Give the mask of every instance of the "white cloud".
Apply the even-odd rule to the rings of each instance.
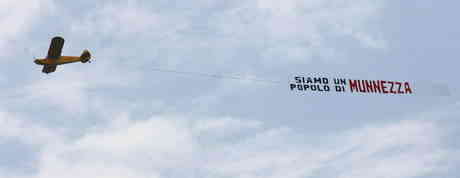
[[[188,130],[174,121],[154,119],[146,121],[128,122],[127,124],[119,126],[115,128],[103,129],[93,134],[88,134],[86,135],[74,145],[77,149],[88,150],[103,154],[108,154],[114,156],[121,154],[123,157],[141,152],[148,153],[146,152],[156,153],[155,158],[166,154],[175,155],[192,152],[193,148],[193,140]]]
[[[30,26],[34,24],[34,20],[36,20],[47,13],[53,6],[52,2],[48,0],[2,0],[0,3],[0,26],[2,27],[0,30],[0,39],[2,39],[0,42],[0,50],[5,51],[10,51],[13,49],[12,46],[16,46],[16,39],[30,28]],[[2,53],[1,55],[5,55],[9,53]]]
[[[175,13],[155,8],[151,4],[138,1],[119,2],[102,5],[102,9],[88,13],[73,23],[72,30],[75,34],[96,36],[100,38],[109,38],[111,42],[124,43],[136,40],[136,48],[124,48],[113,43],[106,46],[117,46],[116,50],[111,50],[111,52],[120,56],[135,54],[145,57],[161,53],[164,59],[159,62],[175,65],[187,62],[192,59],[195,63],[200,62],[195,59],[207,55],[205,61],[225,61],[227,65],[236,59],[238,54],[244,54],[248,50],[275,65],[282,63],[306,63],[315,55],[330,60],[338,56],[338,52],[343,51],[342,47],[337,45],[337,40],[344,38],[353,40],[367,48],[381,49],[385,48],[385,41],[381,38],[379,29],[373,26],[382,15],[383,1],[369,1],[365,0],[345,2],[337,0],[329,1],[313,1],[291,0],[281,2],[269,0],[250,1],[242,0],[227,3],[228,7],[212,1],[199,1],[189,5],[193,7],[181,9],[185,13]],[[138,51],[149,52],[141,55]],[[123,54],[118,50],[123,48]],[[169,49],[164,52],[160,49]]]
[[[38,167],[38,173],[30,177],[44,178],[71,177],[134,177],[161,177],[194,175],[198,177],[318,177],[374,177],[378,176],[393,177],[417,177],[444,170],[439,164],[450,157],[457,151],[443,147],[444,133],[438,122],[431,120],[404,120],[381,125],[370,125],[338,133],[330,134],[319,137],[310,137],[299,131],[287,127],[265,128],[257,121],[227,118],[207,120],[165,116],[145,120],[133,121],[125,116],[116,119],[109,125],[95,128],[81,137],[56,144],[50,144],[43,149]],[[232,132],[236,127],[240,128],[238,132]],[[202,139],[203,136],[214,140]],[[224,131],[227,137],[221,136]]]
[[[360,129],[360,132],[351,133],[337,141],[339,144],[343,138],[345,143],[353,143],[347,145],[350,149],[343,157],[335,162],[332,167],[343,173],[340,177],[362,177],[382,175],[390,177],[410,177],[421,176],[443,168],[438,164],[449,156],[449,151],[441,146],[443,136],[439,126],[436,122],[420,120],[404,120],[396,124],[391,124],[383,128],[371,127]]]
[[[328,59],[333,57],[337,58],[337,51],[342,51],[336,43],[342,38],[349,38],[358,42],[363,46],[368,48],[385,49],[385,41],[381,37],[380,31],[373,26],[382,16],[383,1],[369,1],[365,0],[355,1],[324,1],[316,0],[312,1],[294,0],[281,1],[265,0],[259,0],[255,5],[248,2],[245,8],[237,8],[225,11],[217,23],[220,30],[242,41],[242,43],[252,43],[264,48],[263,53],[268,58],[275,48],[279,54],[274,58],[294,59],[294,61],[308,61],[312,54],[318,55]],[[333,53],[328,55],[321,55],[327,50]],[[253,40],[244,40],[249,38]],[[262,42],[259,44],[254,42]]]
[[[199,133],[204,132],[219,132],[221,131],[228,134],[230,131],[231,133],[240,131],[243,129],[256,129],[261,127],[262,123],[258,121],[244,121],[235,119],[228,117],[229,118],[224,118],[217,120],[209,119],[211,120],[198,120],[194,125],[194,130],[198,131]]]
[[[86,107],[85,103],[87,103],[88,96],[85,90],[88,86],[88,82],[86,82],[82,77],[75,74],[67,70],[68,73],[64,74],[54,75],[43,75],[43,77],[24,87],[23,91],[16,91],[23,96],[22,101],[26,101],[30,104],[36,103],[37,104],[44,105],[46,102],[46,105],[64,109],[64,111],[71,113],[77,113],[86,111]]]
[[[113,38],[137,38],[137,35],[148,36],[155,36],[155,37],[167,34],[171,29],[167,30],[169,27],[173,27],[175,24],[180,26],[181,20],[172,16],[168,16],[166,17],[154,11],[150,10],[137,1],[124,1],[121,3],[107,3],[103,4],[102,8],[92,12],[88,13],[72,23],[71,30],[77,34],[82,34],[98,36],[103,35],[109,35]],[[126,44],[131,44],[127,42]]]
[[[0,144],[3,139],[15,139],[19,140],[24,143],[29,144],[41,146],[48,145],[46,146],[52,145],[63,141],[62,138],[58,132],[62,131],[49,129],[45,127],[41,126],[37,124],[33,124],[28,120],[24,119],[24,118],[17,114],[4,111],[0,111]]]
[[[26,83],[23,88],[13,90],[8,94],[17,96],[13,100],[22,104],[34,105],[44,107],[48,107],[57,108],[56,111],[63,111],[66,113],[80,114],[88,112],[93,103],[97,105],[98,100],[104,100],[105,103],[110,102],[114,102],[114,98],[108,98],[95,94],[111,88],[118,88],[134,87],[140,84],[139,81],[140,76],[138,71],[127,71],[118,67],[113,65],[113,63],[105,61],[101,61],[97,63],[85,64],[71,64],[74,65],[87,65],[85,66],[58,66],[57,71],[47,75],[40,73],[30,83]],[[83,67],[79,69],[76,67]]]

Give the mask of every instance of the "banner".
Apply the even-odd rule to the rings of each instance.
[[[377,80],[363,80],[340,78],[314,77],[295,76],[293,81],[289,85],[291,91],[318,92],[335,92],[346,93],[344,92],[353,93],[365,93],[378,94],[401,95],[406,95],[414,93],[410,83],[405,81],[399,81]]]

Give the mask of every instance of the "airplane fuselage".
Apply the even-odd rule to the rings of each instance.
[[[77,62],[82,62],[82,58],[79,56],[60,56],[60,57],[56,59],[48,58],[40,58],[35,60],[34,62],[39,65],[58,65]]]

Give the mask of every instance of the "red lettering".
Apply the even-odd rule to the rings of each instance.
[[[358,91],[357,80],[349,80],[350,90],[351,92]]]
[[[407,93],[412,94],[412,91],[410,87],[408,82],[406,82],[404,83],[405,91],[406,95]]]
[[[374,91],[380,93],[381,93],[381,88],[380,81],[372,81]]]
[[[385,83],[388,83],[385,81],[381,81],[380,83],[382,90],[383,93],[386,94],[388,93],[388,90],[386,90],[387,88],[385,85]]]
[[[390,91],[390,93],[395,94],[396,94],[396,91],[394,89],[394,82],[391,81],[387,82],[391,84]]]
[[[396,82],[394,83],[398,86],[398,90],[397,92],[398,94],[402,94],[405,93],[401,90],[402,88],[402,83],[400,82]]]
[[[366,93],[367,92],[366,88],[364,84],[364,80],[360,80],[359,82],[358,80],[358,87],[360,92]]]
[[[367,80],[365,82],[366,89],[369,93],[370,92],[374,93],[375,92],[373,86],[372,87],[372,82]]]

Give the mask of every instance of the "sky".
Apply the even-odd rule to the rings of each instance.
[[[204,0],[186,1],[169,0],[143,1],[139,0],[109,1],[1,0],[0,8],[0,88],[0,178],[172,178],[176,177],[223,178],[283,177],[288,178],[322,177],[359,178],[375,177],[408,178],[459,177],[460,160],[460,108],[458,75],[460,27],[454,20],[460,2],[451,0],[444,1],[348,0],[243,0],[221,1]],[[377,80],[409,81],[415,91],[410,95],[299,92],[290,90],[289,85],[296,76],[314,76]],[[61,35],[66,41],[62,55],[80,55],[83,49],[91,50],[93,63],[59,65],[55,73],[41,74],[41,67],[33,63],[34,57],[45,57],[51,39]],[[226,78],[206,77],[198,74],[209,74],[230,77]],[[181,71],[185,73],[160,72],[156,69]],[[231,79],[235,75],[243,80]]]

